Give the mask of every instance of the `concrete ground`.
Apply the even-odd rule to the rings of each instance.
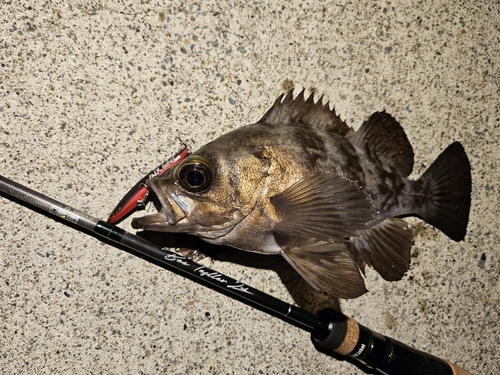
[[[413,178],[417,178],[447,145],[454,141],[462,142],[470,158],[473,176],[472,208],[466,241],[455,242],[415,218],[411,268],[400,282],[386,282],[370,269],[365,277],[370,292],[355,300],[337,300],[313,291],[280,259],[236,253],[233,260],[203,260],[204,264],[284,300],[314,312],[323,307],[335,306],[367,327],[459,365],[475,374],[500,374],[500,299],[499,200],[500,6],[498,1],[313,1],[269,2],[91,1],[22,1],[2,2],[0,30],[0,173],[93,215],[106,218],[120,198],[145,173],[174,154],[185,141],[193,150],[227,131],[257,121],[285,88],[305,88],[324,95],[348,124],[356,128],[373,112],[385,109],[401,122],[416,153]],[[0,196],[0,369],[3,374],[362,374],[367,370],[316,352],[307,333],[74,230]],[[131,231],[130,218],[120,226]]]

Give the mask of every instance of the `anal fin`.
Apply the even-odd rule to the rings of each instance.
[[[358,236],[351,237],[351,243],[353,247],[353,252],[358,260],[372,267],[387,281],[395,281],[400,279],[408,269],[410,264],[410,252],[412,235],[409,226],[404,220],[397,218],[388,218],[368,230],[358,231]]]

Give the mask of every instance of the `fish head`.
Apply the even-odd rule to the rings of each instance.
[[[189,233],[208,239],[215,239],[225,236],[255,208],[264,188],[269,164],[258,149],[248,146],[236,147],[221,140],[221,142],[213,142],[187,157],[174,168],[166,173],[149,179],[146,183],[150,190],[156,196],[159,209],[158,213],[134,219],[132,223],[133,228],[155,231]]]

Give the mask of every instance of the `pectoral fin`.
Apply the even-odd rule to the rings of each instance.
[[[313,238],[294,236],[290,236],[277,233],[275,236],[276,241],[282,249],[282,255],[309,284],[317,290],[322,290],[336,297],[347,299],[359,297],[367,291],[362,277],[355,261],[348,250],[346,242],[333,242],[319,241]]]
[[[274,231],[300,236],[311,237],[321,240],[328,241],[342,240],[350,236],[356,235],[356,231],[366,229],[366,223],[373,219],[375,213],[371,199],[358,186],[339,176],[332,174],[319,174],[296,183],[277,196],[270,199],[275,209],[278,219]]]

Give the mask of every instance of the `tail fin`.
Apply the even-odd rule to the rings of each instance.
[[[431,203],[418,213],[420,217],[428,223],[440,230],[450,238],[456,241],[463,240],[465,236],[469,217],[471,198],[471,173],[469,160],[462,145],[458,142],[454,142],[443,151],[429,168],[425,172],[418,181],[429,188]]]

